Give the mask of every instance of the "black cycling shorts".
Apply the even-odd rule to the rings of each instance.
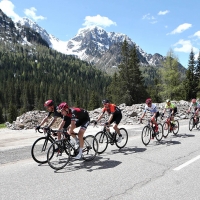
[[[122,114],[120,113],[115,116],[116,115],[114,115],[112,120],[111,120],[110,124],[114,123],[113,122],[118,125],[120,122],[122,118]]]

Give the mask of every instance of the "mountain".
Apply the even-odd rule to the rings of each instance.
[[[27,18],[24,18],[17,23],[23,26],[28,27],[34,30],[41,35],[42,38],[48,43],[49,47],[62,53],[75,56],[82,60],[86,61],[96,66],[101,69],[109,72],[112,68],[116,68],[119,64],[121,60],[120,53],[121,55],[121,45],[125,38],[131,46],[136,45],[138,56],[142,65],[147,65],[160,66],[160,63],[165,60],[165,57],[157,53],[153,55],[146,53],[141,47],[131,40],[127,35],[120,33],[110,32],[106,32],[103,28],[95,26],[80,29],[74,37],[68,41],[62,41],[50,34],[44,29],[34,22]]]
[[[117,70],[117,66],[121,63],[121,45],[125,39],[131,46],[135,45],[140,63],[143,66],[152,66],[159,67],[161,66],[161,62],[165,60],[165,57],[157,53],[153,55],[146,53],[141,47],[131,40],[127,35],[120,33],[110,32],[106,32],[103,28],[94,26],[80,29],[74,37],[68,41],[62,41],[50,34],[36,23],[31,20],[27,18],[24,18],[16,23],[15,23],[0,10],[0,36],[1,40],[13,41],[15,43],[20,43],[24,45],[31,45],[34,43],[44,45],[64,54],[72,55],[84,61],[86,61],[97,67],[97,68],[110,73]],[[179,68],[180,68],[183,72],[185,68],[180,64]]]
[[[46,41],[47,40],[42,39],[41,35],[33,30],[27,27],[23,26],[19,24],[16,27],[16,25],[12,20],[12,19],[8,17],[0,10],[0,40],[3,41],[7,41],[9,45],[9,43],[19,43],[23,45],[31,45],[34,43],[40,44],[45,46],[49,47],[49,46]]]

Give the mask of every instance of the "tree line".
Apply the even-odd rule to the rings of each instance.
[[[200,94],[199,90],[200,86],[200,54],[196,63],[192,49],[191,51],[188,63],[188,67],[184,72],[180,70],[178,60],[171,49],[168,53],[165,60],[160,67],[150,66],[140,66],[140,63],[135,46],[129,46],[126,39],[121,46],[122,63],[118,66],[118,70],[112,77],[96,68],[88,63],[80,60],[73,56],[65,55],[49,48],[43,45],[36,45],[31,46],[0,42],[0,123],[7,121],[15,121],[16,117],[28,111],[44,109],[43,104],[48,99],[52,99],[58,104],[63,101],[67,101],[70,106],[75,106],[82,107],[88,110],[92,110],[101,106],[101,101],[106,98],[116,104],[124,103],[130,105],[144,102],[146,98],[151,97],[154,102],[162,102],[168,98],[172,100],[189,100],[192,98],[197,98]]]

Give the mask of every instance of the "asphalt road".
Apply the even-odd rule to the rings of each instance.
[[[144,125],[136,125],[127,127],[129,134],[129,140],[125,148],[120,150],[114,145],[109,147],[104,154],[98,155],[94,161],[88,162],[72,160],[65,168],[57,172],[50,168],[47,164],[39,165],[32,160],[30,152],[31,145],[39,135],[29,132],[29,136],[25,133],[15,134],[19,141],[15,141],[15,145],[11,146],[13,138],[2,139],[2,133],[0,133],[0,199],[4,200],[23,199],[74,199],[79,200],[86,199],[104,200],[109,199],[113,200],[117,199],[132,200],[151,200],[156,199],[163,200],[196,200],[200,199],[200,192],[199,194],[200,182],[199,168],[200,162],[200,131],[195,129],[191,133],[188,129],[188,120],[182,120],[180,123],[180,129],[178,135],[174,136],[170,133],[168,137],[159,143],[154,138],[148,146],[144,146],[141,140],[141,131]]]

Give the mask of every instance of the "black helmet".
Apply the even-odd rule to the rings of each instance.
[[[110,103],[110,101],[106,99],[102,101],[102,104]]]

